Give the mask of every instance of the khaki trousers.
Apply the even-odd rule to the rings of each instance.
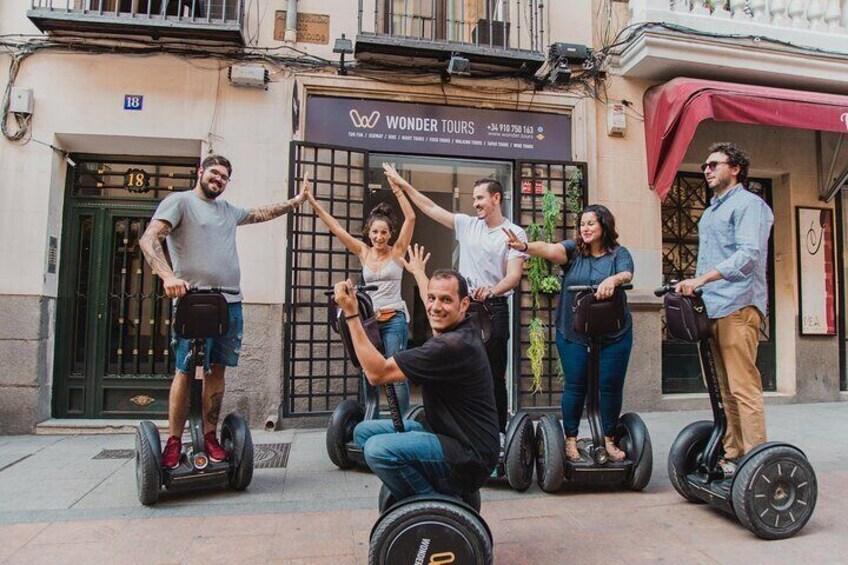
[[[761,376],[756,366],[756,361],[761,321],[760,312],[753,306],[747,306],[727,316],[714,321],[713,328],[715,343],[713,350],[722,399],[727,420],[727,429],[723,441],[726,457],[732,459],[743,456],[756,446],[766,441],[765,418]]]

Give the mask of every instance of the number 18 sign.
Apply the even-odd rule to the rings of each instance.
[[[124,98],[124,103],[123,110],[138,111],[142,110],[143,104],[143,95],[126,94]]]

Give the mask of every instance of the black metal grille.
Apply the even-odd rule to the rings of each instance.
[[[107,375],[111,378],[168,378],[173,372],[173,361],[169,353],[170,339],[171,301],[165,297],[160,278],[155,275],[146,263],[140,248],[139,241],[149,223],[148,218],[128,217],[117,217],[112,219],[112,266],[108,292]]]
[[[680,280],[695,277],[699,244],[698,221],[709,206],[713,195],[702,174],[679,172],[661,209],[663,248],[663,281]],[[668,334],[663,314],[662,319],[663,347],[663,393],[705,392],[695,344],[672,339]],[[763,385],[766,390],[774,390],[776,385],[773,334],[773,317],[768,313],[760,328],[760,346],[757,364],[763,379]],[[748,190],[764,199],[768,205],[772,206],[771,181],[767,179],[748,179]],[[769,290],[769,304],[774,304],[774,290],[772,282],[773,262],[773,243],[770,239],[766,274]]]
[[[550,409],[559,406],[562,389],[561,367],[556,348],[555,312],[559,296],[542,295],[537,315],[545,325],[547,337],[547,350],[543,367],[542,390],[534,394],[532,390],[533,378],[527,351],[530,345],[528,330],[533,314],[529,281],[526,276],[522,280],[518,303],[514,310],[513,335],[513,352],[515,375],[513,392],[517,399],[517,406],[522,409]],[[574,163],[558,163],[520,162],[516,168],[518,195],[516,199],[515,222],[525,228],[532,223],[542,224],[542,194],[547,188],[563,200],[563,218],[556,231],[555,241],[574,238],[576,215],[584,205],[587,197],[586,168],[584,164]],[[551,273],[560,274],[559,266],[551,266]]]
[[[92,457],[93,460],[116,459],[132,459],[135,455],[135,449],[102,449],[99,453]]]
[[[291,445],[290,443],[277,443],[273,444],[254,444],[254,469],[285,468],[289,457]]]
[[[324,293],[332,284],[347,277],[359,280],[361,269],[358,258],[348,252],[309,208],[297,210],[290,218],[289,231],[286,315],[284,355],[284,380],[285,384],[284,415],[289,416],[327,413],[345,398],[357,398],[359,387],[359,371],[347,360],[340,340],[327,326],[327,298]],[[307,171],[312,180],[316,199],[349,233],[356,235],[362,233],[365,211],[368,207],[367,172],[368,153],[342,148],[293,143],[291,159],[291,186],[298,186]]]
[[[520,49],[542,51],[545,45],[545,19],[544,2],[540,0],[468,0],[462,2],[447,2],[443,0],[375,0],[371,7],[359,0],[359,34],[371,32],[394,37],[411,38],[432,42],[445,42],[479,45],[494,49]]]

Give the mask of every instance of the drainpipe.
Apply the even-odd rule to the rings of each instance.
[[[297,0],[288,0],[288,6],[286,14],[286,26],[284,36],[284,41],[288,43],[295,43],[297,39]]]

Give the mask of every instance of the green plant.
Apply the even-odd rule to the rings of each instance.
[[[557,276],[553,275],[548,261],[540,257],[533,256],[527,262],[527,273],[532,301],[533,317],[530,323],[529,331],[530,345],[528,351],[533,379],[531,393],[542,392],[541,381],[547,342],[546,337],[546,326],[538,315],[538,310],[540,306],[539,298],[540,294],[555,294],[561,291],[561,285]],[[562,204],[560,200],[550,189],[546,189],[542,197],[542,220],[541,225],[535,222],[527,227],[528,241],[542,241],[549,243],[554,241],[557,225],[560,220],[562,209]],[[561,367],[558,363],[559,370],[561,375]]]
[[[581,169],[577,168],[573,176],[567,180],[565,191],[565,196],[567,211],[571,213],[576,214],[582,209],[583,205],[582,184],[583,180]]]
[[[530,343],[527,354],[530,361],[533,380],[530,392],[534,394],[543,390],[541,384],[541,378],[546,345],[545,325],[538,317],[534,317],[530,322],[529,331],[529,339]]]

